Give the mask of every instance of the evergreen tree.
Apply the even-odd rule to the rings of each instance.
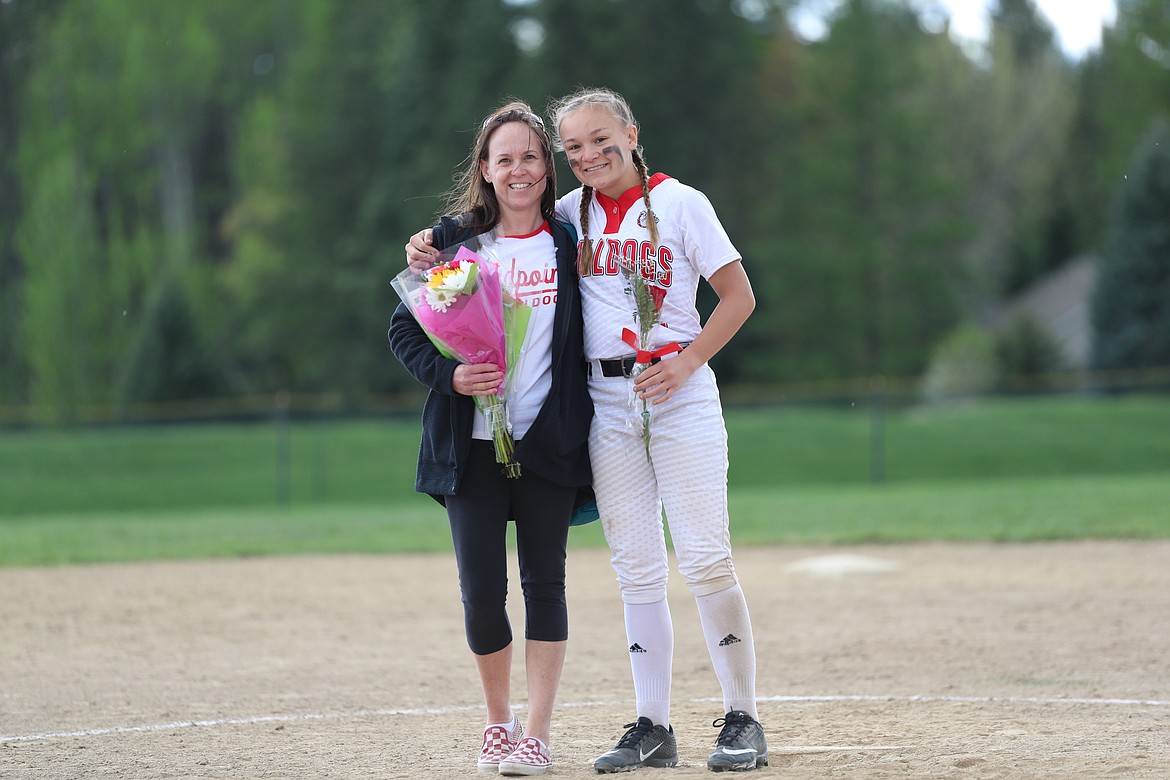
[[[1101,152],[1106,140],[1105,122],[1102,112],[1104,93],[1108,88],[1105,82],[1101,54],[1095,53],[1086,57],[1075,69],[1074,105],[1069,127],[1068,147],[1055,176],[1052,196],[1054,228],[1043,251],[1050,258],[1066,258],[1078,254],[1093,251],[1100,243],[1107,216],[1112,176],[1107,175],[1106,155]]]
[[[991,16],[993,35],[993,68],[1006,68],[1018,79],[1011,89],[1021,101],[1011,112],[1034,121],[1019,138],[1029,139],[1026,163],[1012,162],[1019,174],[1015,177],[1016,191],[1006,193],[1011,216],[1006,224],[1006,257],[995,286],[1004,293],[1016,292],[1042,275],[1067,261],[1074,252],[1072,232],[1074,228],[1063,177],[1072,107],[1072,71],[1065,63],[1050,23],[1040,15],[1033,0],[1000,0]]]
[[[1051,56],[1056,49],[1055,35],[1050,23],[1040,16],[1033,0],[999,0],[991,15],[994,35],[1006,37],[1017,61],[1024,63],[1029,63]]]
[[[750,213],[776,184],[756,175],[762,146],[776,143],[771,132],[761,137],[752,133],[754,106],[753,80],[777,15],[770,4],[759,4],[757,18],[747,19],[732,0],[541,0],[530,12],[544,33],[541,46],[529,55],[532,92],[556,98],[583,86],[606,86],[626,97],[640,125],[640,137],[651,172],[663,172],[704,192],[711,201],[733,241],[744,253],[748,252]],[[722,350],[712,363],[726,382],[736,380],[743,366],[755,359],[745,356],[750,341],[745,333]],[[581,185],[558,154],[558,177],[561,194]],[[744,256],[753,282],[767,272],[768,256]],[[699,287],[699,309],[709,312],[715,297],[705,285]]]
[[[143,319],[149,326],[137,329],[120,380],[119,399],[126,404],[185,399],[211,399],[224,391],[224,377],[207,354],[203,332],[196,323],[188,294],[180,288],[179,280],[173,278],[161,282],[155,289],[151,300],[146,303]]]
[[[29,374],[27,352],[21,344],[19,335],[25,310],[23,294],[24,261],[18,250],[14,227],[19,223],[23,206],[16,152],[20,141],[22,112],[16,110],[30,74],[35,68],[41,54],[41,35],[59,9],[60,0],[42,2],[0,3],[0,367],[0,405],[27,401]]]
[[[231,310],[219,335],[237,356],[237,370],[254,389],[308,392],[339,391],[351,400],[365,394],[417,386],[387,351],[385,331],[397,299],[388,281],[404,267],[403,247],[410,234],[432,224],[482,117],[509,94],[518,57],[508,25],[512,14],[499,3],[465,3],[454,0],[364,0],[341,4],[305,2],[299,42],[278,95],[254,103],[245,120],[238,169],[247,189],[227,221],[237,252],[218,277]]]
[[[22,122],[18,168],[24,209],[15,234],[26,271],[18,292],[23,308],[20,333],[30,369],[28,398],[67,417],[79,404],[116,402],[120,383],[133,345],[157,322],[142,315],[157,288],[168,283],[189,301],[193,334],[205,331],[217,311],[204,279],[205,266],[225,257],[218,226],[233,191],[227,166],[234,110],[259,85],[250,78],[256,50],[265,51],[266,25],[279,1],[249,4],[244,10],[231,3],[157,3],[143,0],[114,3],[66,2],[39,34],[37,63],[21,96]],[[204,351],[195,341],[167,345],[174,350],[190,349],[187,358],[219,362],[217,353]],[[207,392],[202,384],[189,390],[192,395]]]
[[[832,20],[828,39],[801,50],[778,38],[773,62],[793,75],[772,75],[783,101],[763,92],[757,102],[778,132],[773,146],[764,147],[753,175],[768,185],[752,212],[752,241],[745,256],[760,259],[767,273],[758,277],[759,306],[748,331],[754,354],[744,373],[752,379],[831,379],[874,374],[913,375],[923,369],[934,341],[957,317],[951,281],[957,271],[956,254],[962,234],[961,203],[952,139],[937,118],[935,99],[944,92],[938,80],[951,78],[957,52],[945,36],[923,32],[914,13],[902,5],[881,0],[849,0]]]
[[[1101,50],[1083,61],[1078,73],[1080,102],[1069,154],[1065,158],[1062,190],[1070,198],[1070,207],[1079,223],[1075,234],[1077,245],[1083,249],[1094,248],[1103,240],[1115,191],[1125,172],[1134,150],[1155,117],[1170,117],[1170,15],[1163,0],[1118,0],[1116,24],[1104,31]]]
[[[1100,275],[1092,297],[1093,364],[1101,370],[1170,366],[1170,122],[1160,119],[1155,122],[1138,150],[1118,196],[1101,257]]]
[[[20,335],[30,369],[28,398],[51,419],[63,421],[74,418],[78,406],[111,400],[106,383],[104,346],[118,333],[120,323],[109,306],[108,288],[102,277],[97,226],[85,194],[92,186],[77,155],[64,153],[43,162],[34,187],[27,187],[21,222],[17,232],[17,252],[30,261],[22,287],[24,314]]]
[[[968,115],[975,132],[966,161],[972,165],[969,176],[974,185],[969,205],[971,219],[980,226],[966,252],[966,263],[979,287],[971,292],[971,313],[977,316],[986,303],[1017,290],[1067,259],[1060,232],[1067,229],[1062,197],[1056,188],[1064,165],[1074,102],[1073,80],[1070,69],[1055,44],[1052,28],[1037,12],[1033,0],[1000,0],[993,15],[987,62],[973,100],[978,109]]]
[[[512,94],[543,110],[547,100],[583,85],[608,85],[627,95],[640,121],[650,165],[706,192],[742,253],[760,303],[755,314],[716,362],[725,382],[822,379],[921,372],[941,334],[995,296],[1099,241],[1126,159],[1152,116],[1170,114],[1170,23],[1163,0],[1122,0],[1101,52],[1075,68],[1060,57],[1033,0],[999,0],[988,56],[972,61],[942,32],[927,32],[905,0],[844,0],[822,42],[804,43],[785,26],[787,0],[747,3],[740,0],[348,0],[344,3],[291,0],[160,2],[153,0],[15,0],[0,6],[0,404],[33,403],[66,420],[82,405],[244,392],[340,390],[349,398],[416,387],[386,349],[384,326],[396,299],[386,283],[402,267],[405,238],[433,220],[483,114]],[[1111,223],[1110,252],[1138,240]],[[558,162],[562,193],[578,183]]]
[[[718,208],[723,190],[746,185],[741,165],[755,155],[755,148],[745,148],[742,126],[751,108],[746,89],[758,64],[769,27],[763,20],[753,22],[736,12],[737,3],[723,0],[542,0],[533,11],[545,31],[544,43],[534,55],[536,90],[555,98],[582,86],[607,86],[624,94],[640,123],[648,162],[653,170],[662,170],[707,192]],[[571,175],[561,186],[564,191],[580,185]]]

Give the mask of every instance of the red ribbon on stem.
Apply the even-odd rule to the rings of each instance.
[[[654,360],[670,354],[679,352],[684,348],[676,342],[671,342],[652,351],[646,351],[639,348],[637,335],[631,330],[627,328],[623,328],[622,335],[622,340],[635,350],[635,362],[639,364],[649,364]]]

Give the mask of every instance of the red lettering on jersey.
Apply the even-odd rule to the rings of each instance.
[[[668,247],[659,247],[657,261],[658,265],[657,282],[661,287],[670,287],[672,283],[672,272],[673,256]]]
[[[591,274],[613,276],[621,274],[623,267],[634,269],[645,279],[661,287],[669,287],[672,282],[673,255],[669,248],[661,246],[656,249],[649,241],[606,239],[596,240],[592,261]],[[584,240],[578,243],[578,252],[583,250]]]
[[[637,259],[638,267],[642,269],[643,278],[653,279],[653,274],[647,276],[646,271],[649,268],[652,272],[655,262],[652,256],[653,247],[650,242],[643,241],[640,245],[640,250]]]
[[[592,249],[590,275],[598,276],[604,273],[603,265],[600,256],[600,252],[604,244],[603,239],[596,242],[591,242]],[[579,255],[584,247],[584,239],[579,243],[578,250]]]
[[[609,239],[605,241],[608,252],[605,267],[605,273],[608,275],[618,275],[620,268],[619,262],[621,249],[620,243],[615,239]]]
[[[622,246],[622,263],[623,267],[631,269],[638,268],[638,241],[634,239],[627,239]]]

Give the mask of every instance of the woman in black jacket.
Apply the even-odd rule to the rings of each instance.
[[[518,300],[533,307],[523,360],[512,376],[509,407],[521,473],[515,480],[505,476],[496,461],[491,438],[472,399],[500,391],[504,374],[493,364],[463,364],[440,355],[404,304],[395,311],[388,334],[392,351],[414,377],[430,389],[424,411],[415,489],[433,496],[447,507],[459,574],[468,644],[476,659],[487,708],[487,720],[478,768],[522,775],[543,773],[552,765],[548,745],[552,709],[564,659],[567,636],[565,573],[567,531],[578,496],[587,494],[591,480],[587,443],[593,411],[584,370],[581,308],[576,277],[576,237],[572,229],[554,219],[556,185],[551,141],[542,121],[524,102],[506,104],[485,119],[463,173],[449,197],[448,213],[434,228],[434,244],[441,249],[475,238],[500,258],[500,276]],[[506,529],[510,518],[515,520],[518,557],[526,612],[527,733],[511,711],[509,686],[513,636],[505,608],[507,589]]]

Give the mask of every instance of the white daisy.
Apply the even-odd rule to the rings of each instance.
[[[445,312],[455,301],[457,297],[457,292],[444,288],[426,288],[426,300],[433,310],[437,312]]]

